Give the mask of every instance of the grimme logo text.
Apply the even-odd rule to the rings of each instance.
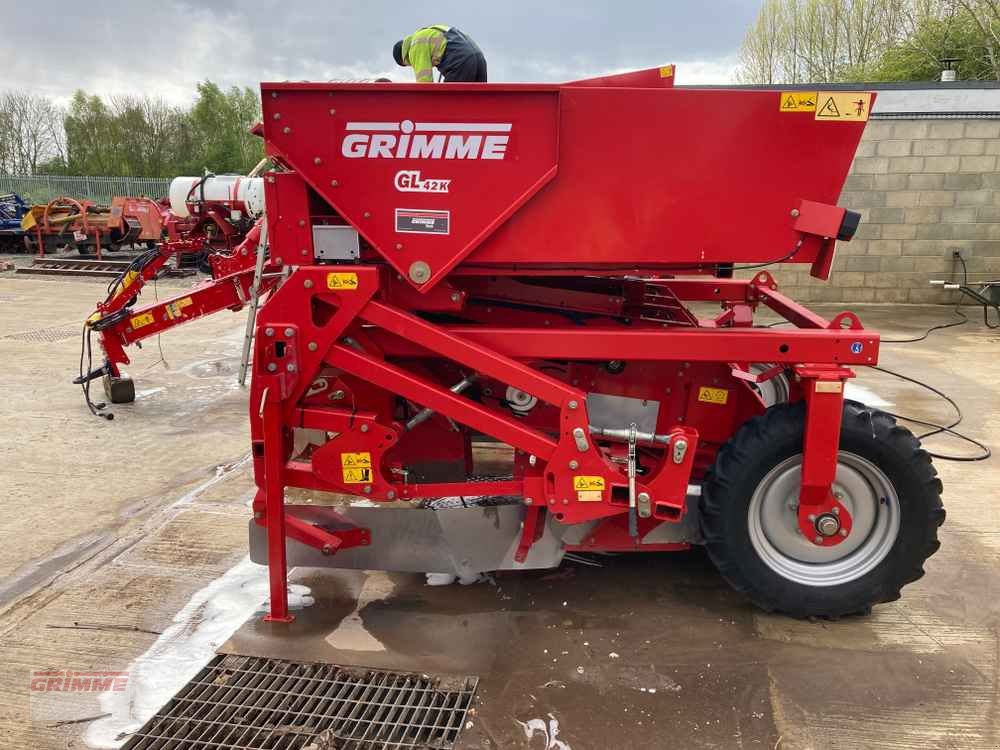
[[[342,145],[342,155],[347,158],[423,159],[470,159],[501,160],[505,157],[512,127],[511,123],[441,123],[404,121],[398,122],[348,122]]]
[[[128,672],[115,671],[42,670],[36,670],[31,673],[29,687],[30,693],[66,693],[70,692],[81,693],[125,692],[128,681]]]

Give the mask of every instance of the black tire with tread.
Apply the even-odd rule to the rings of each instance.
[[[777,611],[796,617],[824,616],[833,617],[869,612],[872,605],[899,599],[901,587],[922,577],[924,561],[938,549],[937,530],[946,517],[940,497],[942,486],[930,457],[913,434],[885,413],[845,399],[839,450],[856,454],[876,465],[895,487],[900,502],[901,529],[888,555],[873,569],[858,579],[833,586],[807,586],[782,577],[762,561],[751,544],[747,519],[750,501],[759,483],[774,466],[802,451],[805,420],[804,402],[777,404],[762,415],[747,421],[721,449],[704,482],[700,508],[702,530],[708,554],[724,579],[740,592],[745,592],[756,606],[768,612]]]

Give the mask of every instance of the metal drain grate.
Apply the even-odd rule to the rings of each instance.
[[[81,336],[81,330],[80,326],[69,327],[61,326],[31,330],[7,335],[2,338],[7,339],[21,341],[32,343],[50,343],[62,341],[71,338]]]
[[[479,680],[475,677],[449,678],[231,655],[218,655],[126,743],[123,750],[166,748],[177,750],[225,749],[240,750],[390,750],[412,748],[446,750],[454,745],[463,727]]]

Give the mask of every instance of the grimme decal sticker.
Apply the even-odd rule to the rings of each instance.
[[[370,122],[354,121],[346,123],[346,133],[341,144],[341,153],[345,158],[394,159],[466,159],[503,160],[506,154],[512,129],[512,123],[415,122],[405,119],[397,122]]]
[[[410,209],[396,208],[395,213],[395,232],[406,233],[438,234],[447,235],[450,231],[450,211],[444,210]]]
[[[440,193],[448,193],[451,179],[424,179],[419,170],[402,170],[396,174],[394,183],[397,190],[401,192]]]

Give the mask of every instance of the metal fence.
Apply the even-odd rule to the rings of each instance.
[[[89,176],[58,176],[54,175],[18,176],[0,176],[0,194],[16,193],[30,203],[46,203],[55,198],[65,196],[81,199],[87,199],[107,205],[114,196],[148,197],[156,199],[168,195],[170,180],[164,178]]]

